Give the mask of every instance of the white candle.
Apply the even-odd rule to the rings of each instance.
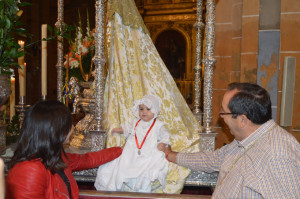
[[[18,69],[19,77],[19,84],[20,92],[20,96],[26,96],[26,64],[25,61],[23,65],[21,65],[21,69]]]
[[[15,77],[11,77],[11,88],[10,103],[10,121],[12,121],[12,119],[15,114]]]
[[[18,68],[19,78],[19,84],[20,92],[20,96],[26,96],[26,65],[24,61],[24,56],[22,56],[18,58],[18,64],[19,64],[21,68],[19,70]],[[24,46],[25,42],[21,40],[20,41],[19,39],[18,44],[21,46],[20,51],[24,51]]]
[[[41,72],[41,90],[42,96],[46,96],[47,94],[47,41],[42,41],[41,48],[42,48],[42,52],[41,65],[42,63]],[[43,24],[41,28],[42,30],[42,39],[47,38],[47,24]]]
[[[18,45],[19,43],[20,47],[19,51],[24,51],[24,46],[25,42],[21,40],[18,40]],[[18,63],[20,66],[24,64],[24,56],[22,56],[18,58]]]

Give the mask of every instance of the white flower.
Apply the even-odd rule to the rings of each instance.
[[[81,42],[78,44],[78,50],[77,54],[82,55],[80,54],[85,54],[89,51],[88,50]]]
[[[70,62],[70,67],[71,69],[76,68],[80,67],[79,66],[79,62],[77,60],[73,60],[71,61]]]
[[[90,31],[89,26],[86,27],[87,33],[86,34],[86,38],[89,37],[90,37]]]
[[[81,40],[82,36],[82,34],[80,30],[80,27],[78,27],[77,35],[76,39],[79,40]]]
[[[83,41],[84,43],[88,41],[89,39],[90,41],[90,37],[88,35],[84,37]]]

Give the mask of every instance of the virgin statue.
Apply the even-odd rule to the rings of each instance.
[[[194,152],[199,151],[200,147],[199,134],[201,128],[177,87],[175,82],[160,56],[153,43],[146,27],[133,0],[107,0],[107,14],[106,43],[108,72],[106,79],[104,95],[104,105],[103,126],[108,132],[107,147],[116,146],[122,146],[125,141],[118,135],[112,135],[110,132],[112,129],[131,122],[134,117],[131,110],[134,101],[141,98],[147,94],[153,94],[159,96],[162,101],[161,111],[158,118],[165,123],[167,129],[171,135],[171,147],[173,151]],[[169,162],[169,168],[166,181],[167,181],[166,187],[161,187],[158,182],[153,184],[152,192],[176,193],[180,193],[183,188],[186,178],[190,172],[189,170]]]

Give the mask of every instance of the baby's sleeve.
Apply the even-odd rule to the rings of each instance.
[[[131,124],[121,124],[121,128],[123,129],[123,133],[122,135],[126,140],[128,136],[129,136],[131,128]]]
[[[171,145],[170,139],[170,135],[169,131],[165,128],[165,125],[162,125],[159,131],[158,140],[159,143],[163,143],[166,144]]]

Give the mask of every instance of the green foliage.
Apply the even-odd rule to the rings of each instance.
[[[16,59],[24,55],[24,50],[20,52],[20,46],[18,43],[17,39],[21,37],[25,39],[29,37],[29,35],[23,27],[23,23],[21,21],[21,16],[23,11],[19,9],[21,7],[31,5],[30,3],[24,2],[21,3],[19,0],[0,0],[0,73],[9,74],[11,73],[9,69],[12,68],[20,67]],[[71,39],[70,31],[74,30],[74,26],[63,25],[62,30],[48,26],[48,29],[51,33],[46,40],[56,40],[58,36],[62,36],[62,37],[67,39]],[[36,43],[42,40],[37,40],[39,41],[30,42],[23,47],[26,48],[31,46]]]
[[[20,19],[23,11],[18,8],[24,6],[29,4],[27,3],[21,3],[17,0],[0,0],[0,68],[0,72],[8,73],[10,67],[18,67],[18,63],[16,62],[16,58],[23,56],[24,52],[18,50],[20,46],[17,41],[17,37],[25,37],[25,29],[21,27],[23,25]]]
[[[83,67],[83,71],[87,74],[90,72],[90,68],[92,61],[93,56],[94,58],[94,51],[90,49],[88,53],[83,57],[82,62]]]

